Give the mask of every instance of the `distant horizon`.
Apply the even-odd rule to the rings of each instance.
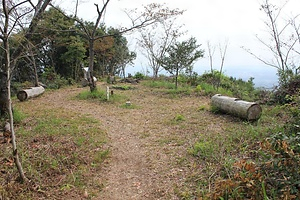
[[[278,85],[278,81],[277,70],[274,68],[266,66],[246,66],[238,67],[235,66],[231,67],[224,67],[223,72],[226,76],[233,77],[237,79],[241,79],[245,81],[247,81],[252,77],[254,78],[253,83],[256,88],[260,88],[271,89]],[[150,71],[151,76],[152,72],[150,68],[146,69],[142,67],[135,67],[129,66],[126,70],[127,75],[129,73],[133,75],[138,72],[144,73],[145,75],[147,70]],[[210,72],[210,67],[206,66],[196,66],[195,68],[194,66],[194,71],[200,75],[206,72]],[[170,74],[167,72],[162,72],[158,74]]]

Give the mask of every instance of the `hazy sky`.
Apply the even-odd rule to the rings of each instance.
[[[267,19],[264,13],[259,9],[261,0],[163,0],[111,0],[105,16],[105,23],[112,26],[125,25],[129,23],[129,21],[124,14],[124,9],[141,8],[142,5],[146,5],[153,2],[161,3],[165,2],[168,7],[173,8],[178,8],[186,10],[183,16],[179,19],[181,23],[185,24],[184,30],[188,31],[187,36],[194,36],[202,47],[207,53],[207,41],[214,45],[223,44],[227,39],[229,43],[224,66],[225,70],[232,71],[232,69],[238,70],[241,74],[254,67],[259,67],[264,66],[261,62],[257,60],[241,48],[242,45],[250,49],[258,55],[262,55],[269,59],[271,57],[264,51],[265,47],[257,40],[255,36],[267,39],[264,22]],[[94,3],[102,4],[102,0],[82,0],[79,9],[79,16],[87,20],[95,21],[96,13]],[[282,14],[285,19],[289,19],[293,15],[300,14],[300,0],[290,0]],[[203,68],[199,71],[208,70],[209,63],[206,52],[206,57],[198,61],[195,65],[195,69]],[[146,67],[147,62],[138,51],[138,58],[135,65]],[[218,48],[217,47],[214,60],[216,68],[219,68],[220,57]],[[279,5],[285,0],[268,0],[272,3]],[[72,10],[72,5],[65,6],[64,2],[61,6],[70,11]],[[136,49],[131,37],[128,37],[130,41],[132,50]],[[139,67],[134,69],[134,72],[141,71]],[[68,1],[57,0],[57,3]],[[272,73],[277,73],[268,67]]]

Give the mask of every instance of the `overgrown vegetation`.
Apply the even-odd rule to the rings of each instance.
[[[249,133],[254,131],[254,134],[236,148],[240,148],[246,146],[246,151],[239,151],[242,153],[240,158],[236,157],[234,162],[229,166],[230,170],[226,169],[227,164],[225,165],[221,163],[221,170],[226,171],[226,176],[220,176],[215,179],[213,189],[201,197],[203,199],[299,199],[300,197],[300,140],[300,111],[299,86],[298,84],[299,78],[296,77],[287,84],[282,86],[274,93],[273,98],[270,98],[268,103],[280,103],[266,110],[263,117],[254,128],[252,125]],[[191,151],[192,155],[197,156],[202,155],[211,162],[215,161],[211,156],[215,157],[220,150],[217,145],[213,145],[213,141],[200,141],[196,143]],[[273,124],[267,129],[256,129],[266,122]],[[234,134],[240,135],[240,131]],[[256,141],[254,146],[252,141]],[[274,117],[277,118],[274,122]]]
[[[252,78],[247,81],[214,73],[206,73],[201,76],[194,76],[191,82],[191,77],[181,74],[178,79],[180,84],[177,90],[172,86],[173,79],[164,78],[157,81],[149,81],[143,84],[153,88],[160,88],[163,93],[177,95],[202,95],[209,96],[219,93],[225,95],[232,96],[251,101],[260,100],[261,103],[266,103],[263,116],[255,124],[245,123],[245,128],[232,127],[229,135],[223,137],[199,133],[199,140],[188,151],[196,160],[197,165],[202,168],[202,172],[192,178],[186,184],[195,184],[195,191],[185,188],[177,191],[179,196],[183,199],[192,199],[196,197],[203,199],[300,199],[300,151],[300,122],[299,75],[292,78],[288,83],[277,88],[274,92],[255,89]],[[203,106],[199,108],[199,112],[205,112],[209,111],[218,113],[216,108],[207,108]],[[176,115],[173,121],[177,123],[184,119],[182,115]],[[215,87],[215,82],[221,75],[221,81],[218,88]]]
[[[179,85],[177,89],[174,84],[175,78],[165,77],[167,76],[162,76],[156,80],[148,81],[144,81],[143,84],[149,87],[162,89],[164,93],[173,94],[183,94],[190,95],[192,94],[204,96],[211,96],[218,93],[223,95],[232,96],[242,99],[250,101],[254,101],[259,100],[263,98],[269,94],[269,92],[266,92],[260,89],[256,89],[253,82],[254,78],[250,78],[247,82],[241,79],[237,79],[233,77],[229,77],[223,74],[221,74],[216,71],[213,73],[207,72],[201,75],[194,73],[191,76],[186,74],[180,74],[178,77],[178,81]],[[221,80],[219,86],[215,85],[219,82],[219,78]]]
[[[274,108],[270,111],[271,115],[267,116],[265,120],[270,121],[275,111],[279,118],[278,120],[282,125],[278,127],[274,126],[266,130],[259,130],[258,134],[263,134],[263,137],[253,138],[256,142],[256,146],[252,146],[250,141],[246,142],[247,146],[247,151],[243,153],[244,158],[240,158],[234,162],[231,169],[226,177],[216,179],[213,191],[204,196],[203,198],[214,199],[294,199],[299,199],[300,195],[300,175],[300,129],[299,92],[293,99],[293,103]],[[200,148],[202,143],[195,143],[193,155],[197,152],[203,152],[204,147]],[[204,155],[215,155],[215,152],[211,153],[204,152]],[[205,144],[205,149],[210,145]]]

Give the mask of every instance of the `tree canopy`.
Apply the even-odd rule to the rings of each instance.
[[[180,72],[184,69],[185,69],[187,73],[191,73],[193,70],[193,63],[198,59],[204,56],[204,51],[200,49],[199,50],[200,45],[197,45],[197,40],[193,37],[191,37],[191,38],[185,41],[179,42],[177,42],[169,47],[165,56],[161,59],[160,63],[162,64],[163,68],[171,74],[175,76],[176,82],[175,80],[176,87],[177,89],[177,78]]]
[[[45,12],[36,26],[33,34],[31,34],[31,39],[27,41],[32,46],[34,60],[36,64],[39,75],[42,75],[45,71],[50,70],[66,79],[70,78],[78,81],[82,75],[82,66],[88,66],[89,48],[88,40],[83,33],[82,27],[70,16],[67,16],[60,8],[52,7]],[[124,65],[130,64],[137,55],[128,49],[128,40],[121,34],[119,30],[112,27],[108,28],[103,24],[96,29],[97,35],[102,36],[109,35],[109,36],[101,38],[95,42],[94,51],[95,74],[99,75],[108,74],[115,74],[125,70]],[[26,56],[21,56],[16,63],[12,79],[21,82],[28,81],[32,82],[34,78],[33,66]],[[11,52],[15,51],[23,37],[25,31],[21,30],[10,36]],[[83,21],[87,30],[94,28],[93,22]],[[3,50],[0,50],[0,63],[4,62]]]

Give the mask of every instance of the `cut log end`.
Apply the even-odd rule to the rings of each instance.
[[[249,107],[248,111],[248,115],[247,119],[250,121],[254,121],[259,119],[261,115],[262,111],[262,107],[261,109],[260,105],[256,104],[254,104],[250,107]]]
[[[17,94],[17,98],[21,101],[25,101],[26,100],[28,96],[26,92],[24,91],[19,91]]]

